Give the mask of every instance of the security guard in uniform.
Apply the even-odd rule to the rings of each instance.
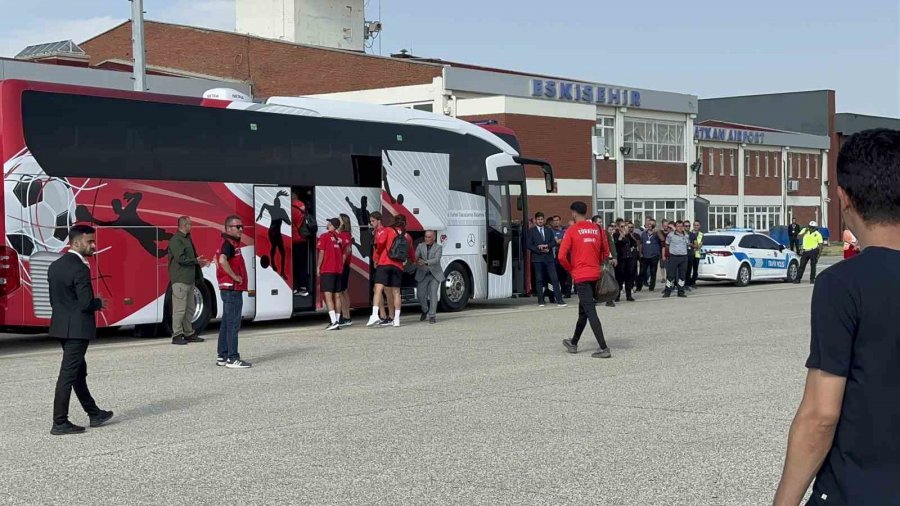
[[[816,221],[811,221],[807,227],[800,231],[798,236],[801,240],[801,258],[798,276],[794,283],[799,284],[802,280],[805,269],[808,262],[810,263],[810,284],[815,282],[817,262],[824,244],[823,235],[819,232]]]

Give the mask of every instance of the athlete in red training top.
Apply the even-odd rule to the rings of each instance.
[[[306,238],[300,232],[301,228],[305,221],[307,213],[306,205],[300,198],[298,191],[292,192],[291,211],[292,245],[292,256],[294,275],[294,294],[305,296],[309,293],[307,290],[309,278],[309,244]]]
[[[348,293],[350,272],[351,268],[352,248],[353,241],[352,236],[352,227],[350,219],[347,214],[341,213],[339,216],[341,223],[338,233],[343,242],[345,261],[341,277],[340,305],[341,309],[341,313],[339,316],[339,323],[340,327],[352,325],[352,321],[350,317],[350,302]]]
[[[577,353],[577,345],[586,324],[589,321],[600,349],[591,356],[598,358],[610,358],[611,354],[604,338],[601,323],[596,311],[594,295],[594,287],[602,274],[601,262],[610,256],[609,246],[605,231],[587,218],[587,207],[584,202],[574,201],[570,207],[575,224],[567,230],[560,246],[558,257],[560,264],[571,274],[579,300],[579,312],[573,338],[563,340],[564,345],[569,353]]]
[[[376,228],[374,253],[373,254],[377,266],[375,274],[375,293],[373,303],[373,312],[367,325],[391,326],[400,327],[400,321],[401,291],[404,263],[390,257],[390,250],[396,238],[402,234],[406,239],[408,248],[407,255],[407,262],[415,262],[415,254],[410,236],[405,232],[406,222],[405,216],[399,215],[393,218],[392,227],[381,227],[380,214],[376,217],[376,213],[372,213],[373,224]],[[378,305],[383,291],[386,295],[388,307],[387,317],[376,320],[378,313]]]
[[[340,308],[341,275],[345,262],[346,249],[343,242],[337,231],[341,221],[335,217],[327,220],[327,231],[318,238],[317,245],[317,273],[320,281],[319,285],[324,296],[329,313],[330,323],[325,330],[339,330],[340,324],[338,316]]]

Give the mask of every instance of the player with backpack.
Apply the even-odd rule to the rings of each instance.
[[[307,210],[305,203],[300,198],[299,194],[297,190],[292,192],[291,211],[292,239],[292,251],[294,275],[294,295],[308,296],[309,266],[309,240],[316,238],[317,227],[315,219]]]
[[[375,245],[373,257],[376,264],[374,293],[373,300],[373,311],[367,326],[400,326],[401,290],[404,266],[408,262],[415,262],[415,257],[412,238],[405,232],[406,226],[406,218],[401,215],[394,218],[392,226],[388,227],[381,226],[380,213],[376,218],[376,213],[372,213],[372,219],[377,222],[374,226],[376,230]],[[386,295],[388,306],[388,312],[383,319],[379,315],[379,309],[382,294]]]

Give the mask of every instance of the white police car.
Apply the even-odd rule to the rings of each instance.
[[[738,286],[746,286],[753,280],[773,280],[780,279],[790,282],[796,281],[799,271],[799,256],[767,236],[749,229],[727,229],[704,234],[698,273],[698,279],[714,281],[719,280],[733,281]]]

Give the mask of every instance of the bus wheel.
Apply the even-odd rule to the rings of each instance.
[[[195,303],[195,310],[193,315],[191,315],[193,329],[195,335],[199,335],[208,325],[213,315],[214,308],[213,306],[212,293],[205,281],[200,281],[194,286],[193,295]],[[163,321],[163,329],[170,337],[172,334],[172,289],[170,284],[167,290],[165,299]]]
[[[460,311],[466,306],[471,295],[471,279],[466,269],[459,263],[452,263],[447,268],[445,272],[445,280],[441,285],[441,295],[440,304],[443,311],[451,312]]]

